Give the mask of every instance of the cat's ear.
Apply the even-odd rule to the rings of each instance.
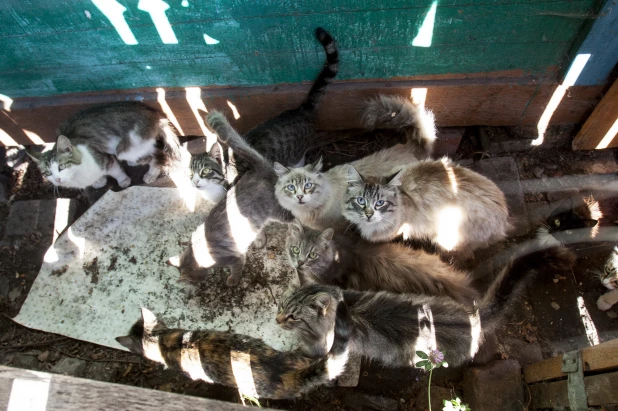
[[[33,152],[26,151],[26,153],[34,162],[38,164],[40,161],[40,159],[41,153]]]
[[[155,315],[151,311],[146,308],[143,307],[141,310],[142,318],[143,320],[144,330],[150,332],[154,329],[157,324],[157,319]]]
[[[313,298],[313,302],[316,308],[320,311],[322,315],[326,315],[325,314],[331,302],[331,297],[329,294],[325,293],[317,293]]]
[[[598,220],[592,219],[584,219],[583,222],[584,226],[588,228],[590,228],[596,226],[598,222]]]
[[[323,161],[322,156],[320,156],[317,161],[310,165],[310,170],[317,173],[321,172],[323,165]]]
[[[222,148],[219,142],[215,141],[210,150],[208,153],[209,157],[210,157],[221,164],[223,156],[222,153]]]
[[[141,354],[142,350],[141,343],[136,337],[129,335],[127,336],[120,336],[115,338],[116,341],[123,346],[133,353]]]
[[[329,244],[333,238],[334,232],[333,228],[328,228],[322,232],[318,237],[319,241],[320,241],[325,245]]]
[[[291,236],[289,235],[299,236],[303,234],[304,230],[304,229],[301,223],[298,219],[294,219],[293,221],[288,224],[288,235]]]
[[[63,154],[72,152],[72,146],[70,140],[65,136],[63,135],[59,135],[56,144],[56,149],[59,154]]]
[[[402,182],[403,181],[401,181],[403,173],[403,169],[386,178],[388,179],[387,180],[387,185],[392,187],[396,187],[401,186]]]
[[[274,162],[273,166],[274,170],[278,177],[281,177],[286,174],[289,173],[290,170],[288,168],[277,162]]]
[[[348,184],[353,184],[364,183],[363,177],[358,172],[354,166],[350,165],[348,167]]]

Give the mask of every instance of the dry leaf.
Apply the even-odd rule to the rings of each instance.
[[[618,314],[616,312],[612,311],[608,311],[607,314],[608,317],[614,319],[618,317]]]
[[[131,370],[132,370],[133,366],[133,364],[129,364],[129,365],[126,370],[122,376],[122,378],[126,377]]]
[[[48,358],[50,353],[48,352],[50,351],[45,351],[38,355],[37,358],[39,361],[43,362],[47,361]]]
[[[93,353],[91,356],[92,359],[97,360],[103,357],[103,353],[99,352],[100,353]]]
[[[553,307],[555,310],[559,310],[560,309],[560,305],[559,304],[555,302],[551,302],[552,309]]]

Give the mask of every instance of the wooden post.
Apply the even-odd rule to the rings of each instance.
[[[618,141],[615,137],[618,132],[618,79],[606,93],[601,101],[587,120],[573,141],[572,146],[573,150],[585,150],[600,149],[612,147],[618,147]]]

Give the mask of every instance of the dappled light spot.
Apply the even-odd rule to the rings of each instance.
[[[209,45],[215,45],[220,43],[220,41],[215,39],[211,37],[206,34],[203,34],[204,39],[206,44]]]
[[[596,147],[596,149],[604,149],[608,147],[611,142],[612,142],[618,132],[618,117],[605,135]]]
[[[200,115],[200,110],[206,113],[209,113],[201,97],[201,88],[197,87],[185,87],[186,93],[186,98],[197,121],[202,131],[203,135],[207,137],[206,150],[207,152],[216,141],[217,137],[215,133],[211,132],[205,124],[202,113]]]
[[[327,370],[329,379],[332,380],[340,376],[345,370],[348,361],[349,355],[349,349],[346,348],[344,352],[340,355],[336,356],[329,356],[327,363]]]
[[[59,258],[55,246],[56,241],[61,232],[65,230],[68,224],[70,209],[70,199],[66,198],[61,198],[56,200],[56,205],[53,234],[52,245],[47,251],[44,257],[44,261],[48,263],[58,262]]]
[[[190,345],[192,334],[192,332],[186,332],[183,336],[183,347],[181,350],[181,357],[180,361],[182,370],[189,374],[190,378],[194,380],[202,380],[210,383],[214,383],[214,380],[207,375],[202,365],[198,346],[196,344]]]
[[[138,9],[149,13],[152,19],[156,29],[161,39],[164,44],[178,44],[178,41],[172,28],[168,18],[164,12],[171,7],[167,3],[161,0],[139,0],[137,7]]]
[[[1,143],[5,146],[18,146],[19,144],[7,133],[4,130],[0,129],[0,143]]]
[[[427,93],[427,88],[412,88],[411,91],[411,96],[413,103],[419,105],[420,107],[424,107],[425,105]]]
[[[164,88],[156,88],[157,94],[157,100],[161,108],[167,117],[174,126],[180,135],[185,135],[176,117],[167,102],[165,96],[166,94]]]
[[[26,129],[22,129],[22,130],[31,141],[33,144],[37,145],[41,145],[45,144],[44,140],[37,134],[33,132]]]
[[[136,45],[138,42],[127,23],[123,14],[128,9],[115,0],[92,0],[92,2],[109,20],[116,30],[123,41],[128,45]]]
[[[448,163],[448,159],[444,158],[442,161],[448,176],[451,186],[452,190],[456,195],[458,191],[458,186],[455,174],[453,169],[451,165],[447,164]]]
[[[74,243],[78,248],[79,252],[79,258],[83,260],[85,249],[86,243],[85,239],[77,236],[73,233],[72,228],[73,227],[69,227],[67,231],[67,235],[70,241]]]
[[[543,143],[546,130],[553,115],[563,98],[569,87],[573,86],[591,56],[590,54],[579,54],[572,63],[562,84],[557,87],[549,101],[537,125],[538,137],[530,143],[535,146],[541,145]]]
[[[482,329],[480,316],[480,312],[478,308],[475,303],[475,310],[473,314],[469,315],[469,317],[471,328],[470,358],[474,357],[478,351],[481,334]]]
[[[228,100],[227,99],[227,103],[228,105],[231,109],[233,113],[234,117],[236,120],[240,118],[241,117],[236,107],[233,103]]]
[[[397,233],[398,237],[400,235],[402,235],[404,240],[406,240],[410,238],[410,232],[411,226],[407,223],[403,223],[405,224],[402,224]]]
[[[432,43],[433,31],[434,31],[435,19],[438,1],[436,0],[432,4],[421,26],[417,35],[412,42],[412,45],[418,47],[430,47]]]
[[[0,94],[0,102],[4,103],[2,109],[8,112],[12,111],[11,110],[11,107],[13,103],[13,99],[3,94]]]
[[[435,334],[435,328],[432,311],[428,304],[423,304],[423,306],[417,310],[418,326],[418,336],[416,341],[414,350],[415,354],[411,365],[413,366],[422,359],[416,355],[416,351],[428,352],[437,349],[437,344]]]
[[[237,250],[242,253],[246,252],[257,236],[258,232],[254,230],[251,223],[241,212],[238,205],[235,194],[235,187],[228,192],[226,199],[227,215],[232,237],[234,240]]]
[[[437,214],[436,220],[437,226],[437,233],[436,242],[446,250],[449,251],[453,250],[459,242],[460,238],[460,233],[459,231],[463,218],[462,210],[456,206],[448,206],[441,209]]]
[[[211,256],[205,235],[205,224],[203,223],[197,227],[197,229],[191,234],[191,245],[195,261],[203,268],[210,268],[215,264],[215,260]]]
[[[598,333],[593,321],[586,307],[582,296],[577,296],[577,303],[581,319],[585,329],[588,341],[591,346],[598,345],[599,341]]]
[[[259,398],[255,385],[252,373],[250,353],[233,350],[231,350],[230,354],[232,370],[238,389],[240,395],[249,397],[250,398]]]
[[[8,403],[7,411],[45,411],[46,409],[51,379],[51,374],[29,371],[41,379],[25,379],[17,378],[13,380]]]

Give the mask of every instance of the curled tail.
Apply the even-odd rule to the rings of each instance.
[[[433,113],[403,97],[381,95],[369,101],[366,106],[363,116],[363,124],[365,128],[369,130],[380,129],[395,129],[405,134],[407,143],[420,147],[422,157],[431,157],[433,146],[436,136],[435,119]]]
[[[561,246],[552,246],[554,247],[539,250],[535,249],[530,252],[530,248],[526,249],[518,254],[515,258],[502,269],[487,292],[480,304],[480,318],[484,333],[491,332],[499,323],[508,310],[511,303],[520,297],[527,282],[539,272],[552,272],[557,271],[564,272],[570,270],[574,262],[574,256],[569,250]]]
[[[251,165],[255,169],[267,169],[272,170],[272,166],[269,161],[249,145],[246,141],[229,123],[225,116],[220,112],[213,110],[205,116],[205,120],[209,127],[213,129],[218,136],[219,140],[227,145],[233,150],[234,154]]]
[[[317,106],[325,92],[326,88],[332,81],[338,72],[339,58],[336,46],[335,41],[327,31],[322,28],[318,27],[315,33],[316,37],[320,42],[324,48],[326,55],[326,60],[323,68],[314,83],[302,106],[302,108],[308,111],[314,110]]]

